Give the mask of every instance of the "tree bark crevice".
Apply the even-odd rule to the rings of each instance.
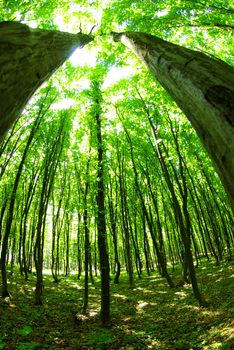
[[[209,56],[199,51],[195,51],[166,41],[149,34],[138,32],[127,32],[123,33],[110,33],[115,41],[120,41],[142,59],[155,78],[166,90],[185,114],[193,126],[206,149],[219,175],[234,210],[234,188],[233,184],[234,172],[234,111],[234,69],[223,61]]]
[[[26,104],[40,85],[50,77],[57,68],[63,64],[76,48],[81,48],[94,39],[91,35],[81,34],[73,34],[52,30],[36,29],[30,28],[26,25],[18,22],[1,22],[0,25],[0,140],[6,132],[21,113]]]

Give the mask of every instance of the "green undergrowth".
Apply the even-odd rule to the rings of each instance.
[[[34,296],[35,276],[31,276],[28,282],[16,274],[10,278],[11,300],[0,298],[0,349],[8,350],[43,349],[119,349],[132,350],[143,349],[174,350],[178,349],[191,350],[205,349],[220,350],[231,350],[234,342],[233,327],[234,287],[233,263],[223,263],[219,266],[215,266],[212,262],[204,262],[197,270],[199,286],[206,300],[210,305],[206,308],[199,308],[194,298],[190,284],[174,289],[168,289],[165,280],[155,272],[151,276],[143,275],[141,279],[136,278],[134,288],[129,288],[126,274],[121,274],[120,285],[115,285],[111,280],[111,295],[112,329],[103,329],[100,325],[99,319],[100,303],[100,279],[96,277],[94,286],[90,284],[89,310],[86,317],[80,317],[83,292],[83,280],[77,281],[75,274],[61,279],[59,283],[53,283],[52,277],[47,274],[44,278],[45,285],[44,292],[44,305],[40,307],[34,305]],[[179,281],[180,275],[180,268],[172,273],[173,280]]]

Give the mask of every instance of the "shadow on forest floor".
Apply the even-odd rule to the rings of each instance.
[[[202,349],[223,350],[234,349],[234,333],[233,310],[234,302],[233,298],[234,292],[233,265],[225,263],[219,266],[215,266],[211,263],[205,263],[197,269],[197,274],[200,288],[209,304],[208,308],[200,308],[194,299],[190,284],[171,290],[167,287],[165,280],[155,273],[150,276],[145,276],[135,281],[135,288],[129,289],[126,275],[122,276],[119,285],[114,285],[111,280],[111,307],[113,328],[109,329],[101,328],[99,322],[100,286],[99,278],[96,278],[95,285],[90,285],[89,316],[78,322],[75,315],[81,311],[83,291],[82,287],[83,281],[77,281],[76,277],[62,278],[59,284],[52,283],[52,276],[45,276],[44,307],[35,307],[33,291],[35,283],[35,276],[30,276],[30,282],[25,282],[22,277],[15,275],[10,279],[13,298],[11,301],[0,299],[0,349],[12,350],[37,349],[115,349],[133,350],[137,349],[180,350],[191,350]],[[179,270],[172,273],[173,279],[178,280],[180,272]]]

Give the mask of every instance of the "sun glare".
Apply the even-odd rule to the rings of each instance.
[[[127,67],[112,67],[109,71],[105,80],[102,86],[103,89],[105,89],[109,87],[111,85],[117,82],[121,79],[123,78],[127,78],[134,74],[134,68],[129,66],[125,66]]]
[[[71,108],[76,102],[74,99],[68,98],[64,98],[66,99],[63,99],[56,103],[52,104],[51,108],[54,110],[58,110]]]
[[[87,47],[85,47],[81,49],[80,48],[76,49],[72,55],[70,56],[70,60],[73,66],[75,67],[79,65],[82,66],[87,65],[93,67],[95,67],[96,64],[97,50],[91,50]]]

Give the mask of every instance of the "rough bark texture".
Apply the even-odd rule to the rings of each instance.
[[[49,78],[52,74],[72,53],[76,48],[81,47],[92,41],[92,37],[84,34],[73,34],[57,31],[38,29],[31,29],[28,26],[18,22],[1,22],[0,25],[0,139],[10,127],[20,114],[25,106],[27,102],[36,90],[45,80]]]
[[[156,78],[172,97],[188,118],[192,124],[204,145],[212,160],[221,179],[225,189],[230,198],[234,211],[234,187],[233,183],[234,175],[234,69],[221,60],[212,58],[200,52],[195,51],[167,42],[161,39],[145,33],[137,33],[128,32],[124,33],[111,33],[115,41],[120,41],[129,48],[141,58]]]

